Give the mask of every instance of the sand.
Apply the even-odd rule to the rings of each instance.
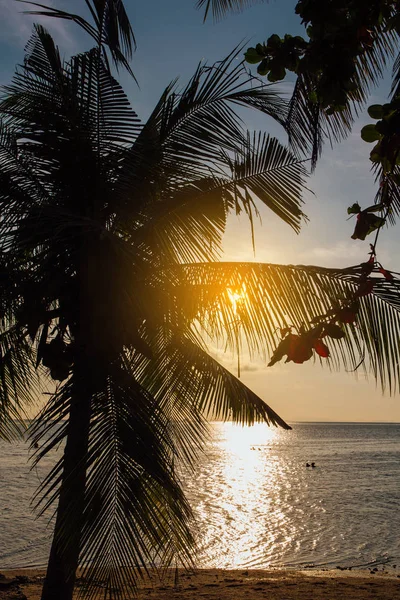
[[[364,571],[344,571],[340,570],[330,571],[252,570],[242,570],[201,569],[193,573],[179,571],[177,580],[173,574],[161,583],[154,575],[140,584],[138,600],[191,600],[195,599],[214,600],[359,600],[400,600],[400,576],[397,569],[390,568],[372,573]],[[36,570],[3,571],[7,579],[0,579],[0,600],[39,600],[44,573]]]

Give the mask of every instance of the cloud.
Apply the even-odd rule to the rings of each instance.
[[[237,376],[237,355],[229,351],[225,352],[221,349],[214,346],[209,346],[208,349],[209,353],[217,362]],[[266,357],[251,358],[247,352],[242,352],[240,356],[240,369],[241,373],[253,373],[265,370],[267,368],[266,363]]]
[[[301,262],[311,264],[318,264],[327,267],[342,268],[362,263],[368,259],[369,243],[373,241],[375,237],[371,236],[371,241],[367,238],[365,242],[355,241],[341,241],[329,246],[318,246],[307,249],[300,254]],[[397,260],[399,245],[394,238],[395,234],[390,229],[383,232],[378,248],[378,259],[387,268],[397,270],[398,266]]]
[[[308,249],[302,252],[301,255],[303,261],[307,261],[316,262],[325,266],[331,266],[335,267],[344,266],[348,266],[352,264],[358,264],[366,260],[369,247],[364,244],[359,244],[355,242],[340,241],[330,246],[319,246]]]
[[[75,46],[75,40],[71,33],[71,28],[68,22],[60,19],[40,17],[32,15],[24,14],[24,10],[30,10],[29,6],[20,4],[12,0],[0,0],[0,12],[1,16],[0,27],[0,34],[3,41],[13,46],[18,46],[25,45],[32,32],[32,25],[36,22],[41,22],[54,36],[56,41],[64,50],[69,51],[73,50]],[[53,6],[54,2],[47,0],[47,6]]]

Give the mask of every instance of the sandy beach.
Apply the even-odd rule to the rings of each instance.
[[[372,573],[363,571],[336,571],[242,570],[201,569],[193,573],[180,571],[177,579],[172,575],[161,582],[155,575],[140,583],[138,596],[139,600],[192,600],[195,596],[209,600],[240,600],[245,598],[249,600],[357,600],[373,598],[377,600],[400,600],[400,576],[397,569],[389,568]],[[0,579],[0,600],[39,600],[44,572],[35,570],[2,571],[3,578]]]

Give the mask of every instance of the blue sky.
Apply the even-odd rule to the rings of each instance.
[[[260,4],[220,22],[203,24],[203,13],[194,8],[195,0],[125,0],[139,47],[133,58],[132,66],[140,87],[124,73],[120,78],[137,113],[145,120],[167,84],[177,76],[185,84],[200,60],[211,62],[221,59],[243,40],[250,40],[249,45],[263,40],[273,33],[302,34],[302,28],[294,12],[295,0],[273,0],[268,4]],[[371,120],[363,113],[347,140],[331,149],[327,146],[309,185],[315,195],[306,194],[305,212],[311,219],[298,236],[261,206],[262,225],[256,228],[256,261],[345,267],[365,260],[369,243],[350,240],[354,221],[347,221],[346,208],[357,201],[364,207],[373,202],[376,187],[369,166],[368,158],[371,147],[360,140],[360,128]],[[367,382],[360,374],[358,382],[353,375],[330,373],[316,365],[277,365],[269,370],[261,360],[246,364],[242,379],[288,420],[378,420],[400,421],[400,403],[398,398],[382,397],[373,380]],[[0,46],[1,60],[0,83],[7,83],[11,78],[16,63],[22,60],[24,46],[30,34],[33,18],[20,13],[28,6],[9,0],[0,0]],[[225,239],[225,260],[253,260],[249,226],[245,219],[231,217]],[[91,41],[72,24],[51,19],[41,19],[48,27],[65,55],[87,48]],[[379,259],[388,268],[399,270],[400,243],[396,228],[382,232],[379,243]],[[275,124],[253,112],[247,122],[248,129],[265,129],[284,141],[285,137]],[[69,11],[83,13],[84,0],[52,0],[52,5]],[[390,84],[388,77],[371,96],[370,104],[384,101]],[[218,358],[230,367],[235,362],[218,350]],[[277,83],[277,88],[287,93],[290,85]]]

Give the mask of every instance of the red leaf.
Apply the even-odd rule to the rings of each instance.
[[[384,277],[387,281],[392,281],[394,278],[391,272],[387,270],[380,266],[379,271]]]
[[[292,361],[297,364],[301,364],[310,359],[313,355],[312,349],[312,345],[309,340],[308,340],[303,337],[295,335],[292,335],[290,340],[289,347],[287,354],[287,362]]]
[[[372,291],[373,290],[374,282],[373,280],[368,280],[361,283],[356,293],[356,297],[361,297],[369,295]]]
[[[349,309],[342,309],[338,314],[338,319],[341,323],[345,323],[350,324],[355,322],[357,314]]]
[[[350,324],[355,322],[358,311],[359,311],[360,305],[358,300],[354,300],[350,305],[341,309],[337,314],[337,318],[340,322],[344,323],[348,323]]]
[[[360,264],[360,265],[362,269],[363,275],[367,276],[371,274],[374,268],[375,260],[375,256],[371,255],[368,261]]]
[[[365,240],[366,236],[378,229],[385,223],[385,219],[374,214],[369,213],[364,210],[357,215],[357,220],[353,235],[350,237],[353,239]]]
[[[318,355],[324,358],[328,358],[330,356],[330,352],[328,346],[323,342],[319,339],[316,339],[314,343],[314,348],[316,351]]]

